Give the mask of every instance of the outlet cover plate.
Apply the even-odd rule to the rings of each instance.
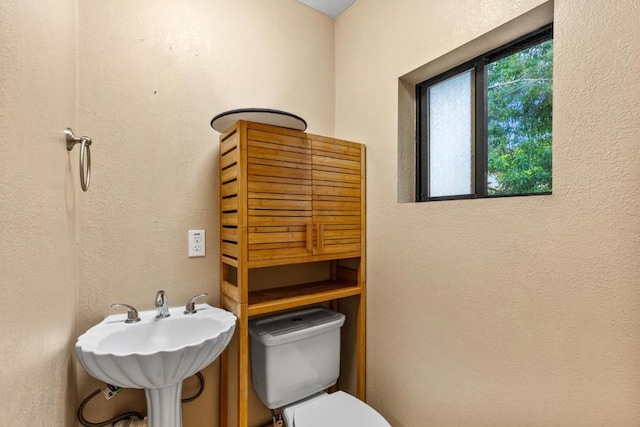
[[[205,257],[205,230],[188,230],[188,257]]]

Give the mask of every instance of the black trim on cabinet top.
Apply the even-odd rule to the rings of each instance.
[[[292,119],[295,126],[290,128],[297,130],[305,131],[307,127],[307,122],[302,118],[292,113],[276,109],[258,108],[243,108],[239,109],[234,109],[223,112],[214,116],[210,123],[211,127],[218,132],[223,132],[227,129],[223,129],[217,124],[223,119],[227,118],[232,115],[238,115],[238,120],[242,120],[242,115],[247,114],[254,114],[256,113],[265,115],[265,120],[258,122],[266,124],[273,124],[268,121],[268,117],[271,115],[280,116],[284,116]],[[256,121],[255,118],[251,121]]]

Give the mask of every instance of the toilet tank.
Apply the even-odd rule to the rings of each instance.
[[[323,308],[310,308],[249,321],[249,331],[251,338],[251,358],[253,386],[261,401],[270,409],[278,408],[305,398],[330,387],[335,384],[339,375],[340,361],[340,328],[344,323],[345,315]]]

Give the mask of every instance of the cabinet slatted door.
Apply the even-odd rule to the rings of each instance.
[[[273,133],[263,129],[248,127],[247,147],[248,167],[247,188],[248,210],[248,262],[257,262],[311,256],[313,252],[312,227],[312,180],[310,143],[302,132],[299,137],[277,133]]]
[[[314,254],[344,254],[348,256],[360,256],[362,245],[362,201],[363,145],[315,135],[308,135],[312,150],[313,204],[313,220],[316,230],[315,237]]]

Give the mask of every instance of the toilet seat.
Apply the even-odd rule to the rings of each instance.
[[[389,423],[377,412],[365,403],[354,397],[342,391],[337,392],[314,399],[296,409],[293,415],[294,425],[290,427],[391,427]]]

